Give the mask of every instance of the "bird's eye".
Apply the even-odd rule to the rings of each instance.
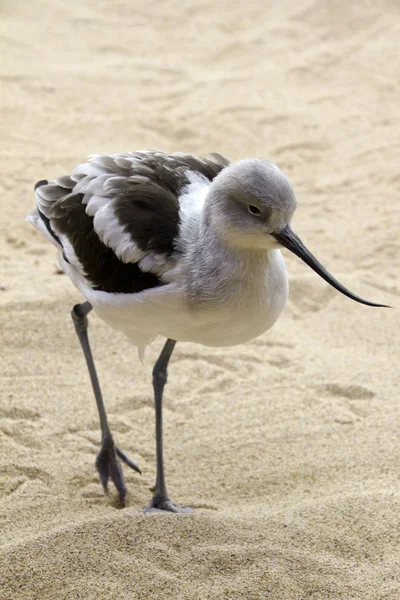
[[[251,205],[250,205],[247,207],[249,212],[253,215],[258,216],[260,216],[261,211],[260,210],[257,206]]]

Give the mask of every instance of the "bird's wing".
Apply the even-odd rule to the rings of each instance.
[[[80,272],[95,289],[111,292],[135,292],[162,284],[161,275],[170,268],[180,221],[179,196],[184,187],[192,182],[193,172],[210,182],[229,162],[218,154],[206,159],[179,153],[171,155],[153,151],[144,151],[111,155],[93,155],[84,163],[80,165],[68,176],[56,178],[53,182],[39,182],[35,190],[37,209],[36,223],[51,240],[62,249],[65,259]]]

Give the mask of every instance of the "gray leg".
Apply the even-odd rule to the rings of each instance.
[[[156,510],[161,510],[173,512],[191,512],[192,509],[174,504],[169,498],[166,487],[165,480],[163,455],[162,410],[162,402],[163,390],[167,380],[167,367],[177,341],[168,339],[165,344],[153,370],[153,383],[155,403],[156,431],[156,447],[157,469],[156,483],[153,489],[153,497],[149,505],[145,511],[150,512]]]
[[[113,481],[119,493],[121,501],[126,496],[126,487],[122,471],[118,457],[130,467],[139,473],[141,473],[140,469],[115,445],[109,426],[104,404],[88,337],[88,322],[87,315],[92,310],[92,306],[88,301],[74,306],[71,315],[86,361],[99,414],[102,438],[101,441],[101,449],[96,460],[96,466],[99,473],[101,482],[106,493],[108,492],[107,487],[109,477]]]

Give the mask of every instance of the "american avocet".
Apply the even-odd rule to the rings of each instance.
[[[126,489],[119,458],[139,473],[139,469],[115,444],[109,427],[88,339],[88,313],[93,309],[109,325],[124,332],[142,353],[146,345],[160,335],[167,339],[153,372],[156,419],[157,476],[150,508],[178,512],[189,510],[170,501],[165,484],[162,439],[162,396],[167,377],[167,367],[177,341],[192,341],[208,346],[229,346],[239,344],[259,336],[274,324],[284,307],[288,297],[288,280],[280,248],[285,247],[298,256],[332,286],[355,301],[372,306],[385,306],[363,300],[343,287],[315,258],[291,229],[290,224],[296,205],[294,192],[286,176],[272,163],[258,159],[247,159],[232,163],[216,153],[205,159],[181,153],[170,155],[152,150],[111,155],[94,155],[74,170],[71,175],[36,183],[35,192],[37,208],[27,217],[59,250],[60,266],[87,300],[72,309],[72,318],[86,359],[100,418],[102,438],[96,464],[105,492],[110,477],[123,500]]]

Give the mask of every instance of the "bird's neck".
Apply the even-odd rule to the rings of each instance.
[[[226,241],[207,219],[203,219],[198,222],[197,231],[192,233],[196,236],[196,243],[191,246],[192,250],[188,252],[186,264],[186,278],[188,294],[198,302],[200,297],[208,301],[224,302],[258,296],[263,293],[269,274],[274,277],[276,272],[281,271],[282,256],[279,250],[268,249],[258,250],[233,246],[226,243]]]
[[[200,245],[207,257],[212,249],[214,258],[217,254],[224,263],[234,262],[242,272],[247,266],[252,265],[254,269],[258,267],[265,270],[275,255],[276,250],[271,248],[261,248],[242,245],[233,237],[224,234],[216,225],[206,209],[199,224],[198,237]]]

